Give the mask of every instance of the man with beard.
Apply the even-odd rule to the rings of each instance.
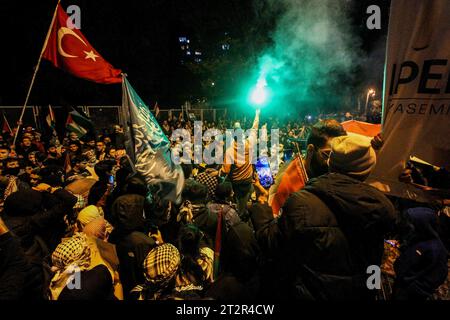
[[[59,153],[57,148],[54,144],[50,144],[47,150],[47,157],[44,161],[43,164],[46,165],[63,165],[61,153],[60,152]]]
[[[326,119],[318,122],[312,127],[307,139],[307,145],[306,156],[302,161],[309,179],[317,177],[328,172],[328,167],[327,162],[331,150],[330,143],[333,138],[346,135],[346,132],[340,123],[333,119]],[[289,189],[284,191],[287,197],[282,199],[278,198],[276,203],[273,202],[279,187],[283,179],[284,172],[292,163],[292,161],[298,161],[294,159],[286,163],[279,169],[275,182],[270,188],[268,202],[272,206],[275,214],[287,198],[288,195],[296,191],[298,191],[299,185],[295,186],[292,184]],[[294,145],[301,140],[291,138],[286,141],[291,141]]]
[[[336,137],[347,135],[344,129],[340,123],[333,119],[326,119],[320,121],[313,126],[307,140],[307,151],[304,163],[309,179],[319,176],[328,172],[328,166],[327,162],[331,151],[331,140]]]
[[[15,158],[8,158],[5,162],[4,174],[7,175],[18,177],[21,172],[21,167],[19,161],[19,159]]]
[[[9,157],[7,160],[3,161],[3,166],[2,175],[0,175],[0,212],[2,212],[5,199],[15,192],[29,189],[29,185],[25,182],[21,181],[18,177],[21,169],[20,164],[18,159]]]
[[[29,176],[29,182],[31,187],[36,187],[40,183],[42,179],[40,175],[40,169],[36,168],[38,169],[33,169]]]
[[[292,193],[283,206],[281,215],[275,220],[269,207],[255,205],[251,210],[257,239],[264,250],[277,264],[271,268],[278,270],[278,275],[263,291],[277,294],[281,298],[305,300],[371,300],[375,296],[366,286],[368,266],[380,265],[383,252],[383,241],[387,233],[393,230],[398,215],[389,199],[380,191],[364,183],[376,164],[376,155],[369,141],[360,136],[340,136],[331,140],[329,152],[325,149],[326,144],[322,144],[316,150],[316,160],[328,158],[328,161],[309,167],[313,174],[318,174],[328,162],[328,172],[309,181],[302,190]]]

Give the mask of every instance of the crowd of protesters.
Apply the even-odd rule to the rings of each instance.
[[[302,140],[305,169],[310,179],[305,187],[289,196],[278,217],[274,217],[269,202],[269,190],[261,185],[254,167],[247,162],[240,165],[183,165],[185,180],[181,203],[176,203],[159,197],[158,186],[149,186],[134,170],[126,153],[123,127],[115,126],[111,133],[80,136],[69,132],[60,144],[56,137],[44,142],[38,132],[28,125],[22,130],[15,147],[11,147],[9,135],[1,138],[0,154],[0,299],[57,300],[161,300],[198,299],[237,300],[277,299],[326,300],[366,300],[383,299],[406,300],[448,299],[448,251],[450,247],[450,218],[448,202],[425,204],[389,197],[365,183],[376,163],[376,149],[381,140],[370,142],[346,133],[339,122],[352,117],[348,114],[338,120],[322,119],[313,124],[311,120],[282,122],[272,118],[263,123],[269,128],[280,128],[284,160],[289,161],[287,154]],[[255,119],[237,119],[203,123],[204,128],[257,128],[261,125],[258,112]],[[159,119],[163,131],[169,136],[177,128],[193,129],[193,123],[179,118]],[[371,290],[367,283],[369,266],[380,266],[383,272],[381,290]]]

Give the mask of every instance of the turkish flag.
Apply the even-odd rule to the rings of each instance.
[[[46,47],[43,54],[43,58],[51,61],[54,66],[62,69],[78,77],[89,80],[94,82],[106,84],[121,83],[121,69],[116,69],[104,59],[100,55],[92,46],[78,29],[68,27],[69,17],[59,4],[56,16],[52,26]]]
[[[303,188],[308,180],[306,176],[302,161],[299,157],[295,157],[290,163],[288,163],[278,172],[276,181],[271,192],[275,192],[271,205],[274,217],[278,216],[280,210],[283,206],[288,197],[293,193]]]

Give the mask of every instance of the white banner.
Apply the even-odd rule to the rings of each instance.
[[[450,168],[450,81],[449,77],[450,63],[450,0],[392,0],[390,15],[384,85],[383,118],[383,136],[384,144],[378,155],[377,166],[370,180],[382,182],[375,185],[387,192],[400,196],[413,198],[418,196],[410,187],[398,182],[398,178],[410,156],[415,156],[437,166]]]

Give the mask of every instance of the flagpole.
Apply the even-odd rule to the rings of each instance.
[[[300,167],[305,178],[305,182],[307,182],[309,179],[307,173],[305,166],[304,168],[303,157],[301,151],[298,145],[298,142],[295,142],[295,144],[297,151],[299,159],[300,165]]]
[[[34,73],[27,93],[24,105],[23,106],[17,127],[15,134],[15,136],[13,141],[13,145],[15,148],[15,145],[25,111],[34,83],[42,58],[44,52],[48,42],[50,35],[56,16],[58,7],[61,1],[62,0],[58,0],[58,2],[55,8],[51,23],[48,30],[38,61],[36,66],[34,69]]]
[[[132,115],[130,103],[126,103],[128,104],[128,109],[127,111],[129,115],[129,123],[128,121],[126,122],[130,124],[129,125],[130,134],[131,138],[132,156],[134,161],[136,160],[136,156],[135,151],[136,153],[135,146],[135,137],[133,127],[132,119]],[[122,85],[123,91],[122,93],[124,97],[125,95],[125,87],[128,92],[128,88],[126,88],[126,84],[125,81],[127,74],[123,73],[122,74],[122,80],[123,84]],[[128,99],[128,94],[127,97]]]

